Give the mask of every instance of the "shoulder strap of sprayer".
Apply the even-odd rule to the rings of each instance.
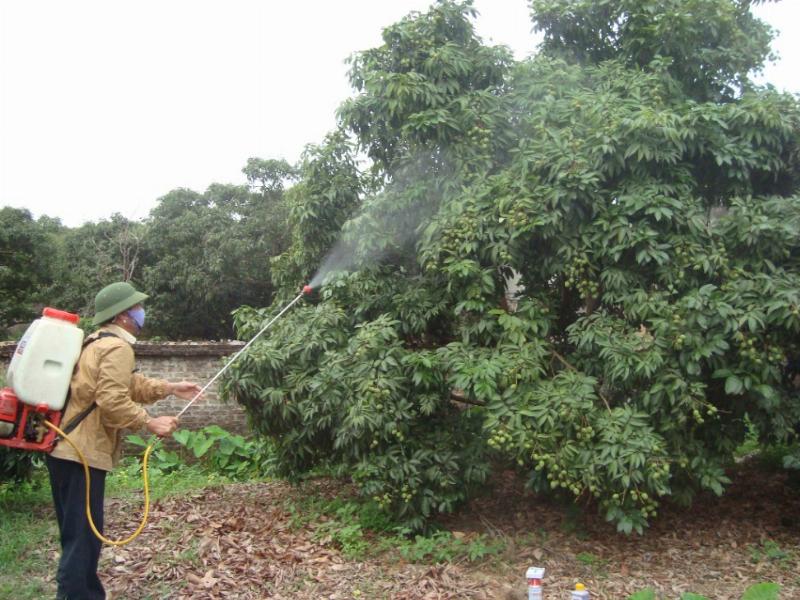
[[[92,404],[77,415],[62,429],[66,435],[70,433],[97,407],[96,402],[92,402]],[[100,339],[110,337],[120,337],[110,332],[100,332],[97,336],[88,338],[83,344],[82,348],[82,352],[92,343]],[[64,409],[65,410],[69,402],[71,391],[71,389],[68,391]],[[59,437],[56,441],[61,438]]]

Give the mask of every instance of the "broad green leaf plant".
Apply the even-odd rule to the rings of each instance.
[[[324,282],[308,303],[294,307],[232,370],[223,388],[245,406],[257,431],[274,438],[283,472],[298,475],[324,465],[353,478],[362,492],[411,528],[422,528],[434,514],[450,511],[487,483],[493,469],[515,467],[533,489],[595,506],[623,532],[642,531],[665,497],[688,502],[699,489],[723,494],[734,450],[745,437],[747,417],[765,441],[792,442],[800,415],[794,378],[800,317],[799,101],[748,79],[769,53],[770,30],[749,13],[749,2],[726,0],[652,2],[564,0],[534,0],[532,18],[546,39],[537,55],[515,63],[505,48],[487,46],[474,34],[471,2],[442,1],[383,30],[383,45],[354,56],[350,78],[357,93],[339,111],[340,129],[306,154],[298,185],[289,191],[293,244],[273,265],[280,301],[267,308],[243,308],[235,314],[239,335],[249,338],[314,274],[338,239],[349,256],[321,274]],[[370,158],[359,170],[358,151]]]

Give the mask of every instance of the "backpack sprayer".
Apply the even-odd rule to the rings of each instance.
[[[147,472],[148,459],[158,441],[151,443],[145,451],[142,464],[144,488],[144,514],[141,523],[131,536],[123,540],[111,540],[104,537],[97,529],[92,518],[89,501],[90,493],[90,474],[87,459],[67,435],[89,411],[82,413],[62,430],[59,426],[68,397],[69,387],[74,368],[84,347],[82,330],[77,327],[79,315],[45,307],[40,319],[35,320],[25,332],[14,353],[7,374],[8,387],[0,389],[0,445],[16,449],[49,453],[61,438],[70,444],[82,460],[86,481],[86,513],[91,529],[100,540],[108,544],[119,546],[127,544],[138,536],[145,526],[149,512],[149,482]],[[313,288],[307,284],[302,291],[241,348],[187,404],[176,416],[181,416],[246,350],[304,295],[310,294]]]
[[[6,379],[9,386],[0,390],[0,445],[23,450],[50,452],[54,444],[56,433],[43,425],[47,421],[56,426],[60,424],[67,397],[72,372],[82,350],[83,332],[77,326],[79,315],[45,307],[40,319],[35,320],[27,329],[17,346],[11,360]]]

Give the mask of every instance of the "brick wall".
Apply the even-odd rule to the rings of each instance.
[[[243,342],[138,342],[134,347],[139,371],[146,376],[176,381],[185,380],[204,386],[225,365],[225,358],[231,356],[242,347]],[[219,399],[216,381],[206,392],[181,418],[181,428],[197,429],[210,424],[217,424],[230,432],[247,433],[247,421],[243,409],[234,402],[226,403]],[[188,402],[172,396],[149,407],[148,412],[154,416],[178,413]],[[5,374],[16,344],[12,342],[1,342],[0,347],[0,367]]]

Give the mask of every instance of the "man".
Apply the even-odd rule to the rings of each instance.
[[[90,502],[93,519],[99,531],[103,531],[103,505],[105,477],[118,460],[122,430],[143,428],[160,437],[169,436],[178,426],[177,418],[172,416],[150,417],[141,405],[153,403],[172,394],[187,401],[201,391],[196,384],[185,382],[174,383],[145,377],[135,372],[133,345],[144,324],[145,313],[142,303],[147,297],[127,282],[118,282],[105,287],[96,295],[93,325],[101,327],[87,338],[70,385],[70,395],[61,428],[66,427],[77,417],[83,418],[68,436],[82,451],[91,469]],[[62,552],[57,574],[57,600],[103,600],[106,593],[96,572],[102,544],[90,529],[85,510],[85,476],[78,455],[69,444],[60,441],[46,459],[60,534]]]

